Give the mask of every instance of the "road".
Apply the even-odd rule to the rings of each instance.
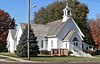
[[[0,64],[100,64],[100,62],[51,62],[51,63],[49,62],[45,63],[47,62],[43,63],[39,63],[41,62],[37,63],[25,62],[0,62]]]

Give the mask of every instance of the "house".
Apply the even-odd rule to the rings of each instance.
[[[16,38],[15,40],[16,29],[10,29],[7,37],[7,44],[8,52],[14,53],[14,52],[16,48],[15,49],[16,44],[15,46],[16,43],[15,42]]]
[[[67,55],[65,54],[69,51],[73,52],[73,54],[71,55],[85,57],[90,56],[92,56],[88,54],[88,55],[84,52],[83,51],[83,50],[87,50],[89,49],[89,45],[85,43],[83,37],[85,37],[85,36],[80,29],[71,16],[72,16],[71,11],[71,7],[70,9],[67,5],[64,10],[63,8],[63,19],[58,20],[53,22],[47,23],[47,25],[37,24],[32,24],[31,26],[33,30],[36,37],[37,37],[38,45],[41,51],[42,50],[47,50],[51,52],[51,55],[55,55],[55,54],[59,55],[63,54]],[[27,24],[25,23],[20,23],[20,25],[18,27],[15,37],[15,42],[13,43],[16,49],[16,45],[20,44],[19,43],[19,42],[21,35]],[[9,43],[7,44],[13,44],[11,43],[7,42]],[[9,37],[9,34],[8,35]]]

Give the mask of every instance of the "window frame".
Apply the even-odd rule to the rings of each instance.
[[[53,40],[51,40],[51,47],[53,47]]]
[[[43,40],[41,40],[41,48],[45,47],[44,46],[43,44],[44,44]]]

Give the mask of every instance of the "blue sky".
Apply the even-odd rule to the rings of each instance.
[[[28,17],[27,18],[28,14],[27,12],[28,10],[27,11],[28,3],[27,5],[28,0],[0,0],[0,9],[1,9],[7,12],[12,16],[10,17],[14,17],[16,21],[17,25],[18,24],[21,22],[27,22],[28,20],[27,21]],[[88,15],[89,20],[91,18],[96,18],[97,15],[100,14],[100,3],[99,5],[100,1],[100,0],[79,0],[80,2],[84,3],[89,7],[90,13]],[[46,6],[51,3],[57,0],[31,0],[31,20],[33,17],[33,13],[39,10],[41,7]],[[37,8],[32,8],[32,7],[35,3],[36,7]]]
[[[88,6],[89,10],[88,18],[90,19],[92,18],[96,19],[94,18],[98,17],[99,14],[100,16],[100,0],[80,0],[80,2],[84,3]]]

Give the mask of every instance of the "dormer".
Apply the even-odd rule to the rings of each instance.
[[[72,10],[69,6],[68,8],[68,4],[65,8],[64,10],[63,8],[63,18],[62,22],[66,22],[72,15],[71,10]]]

